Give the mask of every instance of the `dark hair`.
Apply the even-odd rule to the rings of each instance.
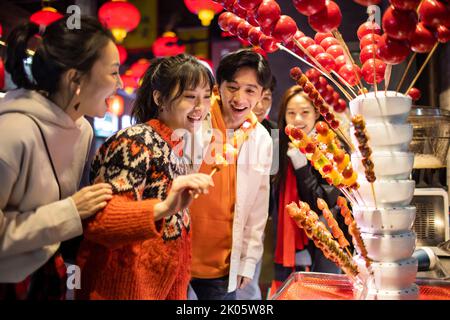
[[[214,85],[214,78],[210,71],[194,57],[186,54],[180,54],[175,56],[160,58],[152,60],[150,66],[144,75],[141,87],[137,91],[131,114],[135,123],[144,123],[152,119],[157,119],[159,112],[158,103],[170,103],[180,97],[185,90],[194,89],[201,84],[209,84],[211,92]],[[153,96],[155,89],[161,93],[160,101],[156,102]]]
[[[272,76],[271,83],[269,89],[271,92],[272,93],[274,92],[277,84],[277,80],[276,80],[275,76]]]
[[[273,182],[278,189],[279,189],[282,178],[285,177],[288,164],[287,152],[288,148],[288,144],[290,141],[289,137],[285,134],[286,120],[286,116],[287,106],[290,100],[297,95],[301,95],[309,101],[311,101],[307,94],[303,90],[301,86],[295,85],[286,90],[281,99],[278,116],[279,140],[279,169],[277,173],[273,178]]]
[[[271,70],[267,61],[262,55],[250,49],[242,49],[228,54],[222,58],[217,69],[216,74],[218,85],[220,86],[223,81],[233,81],[236,72],[245,67],[251,68],[255,70],[257,77],[258,84],[262,86],[264,90],[271,88],[272,76]]]
[[[39,33],[39,26],[33,23],[25,23],[13,29],[7,39],[7,52],[5,64],[6,70],[11,74],[13,82],[20,88],[42,90],[52,94],[58,89],[60,80],[63,73],[72,68],[84,73],[88,73],[99,56],[101,51],[113,37],[109,30],[105,29],[95,17],[81,16],[81,29],[68,29],[65,17],[49,25],[41,36],[42,40],[38,46],[32,59],[31,72],[34,82],[27,75],[24,65],[24,59],[28,59],[27,46],[31,38]]]

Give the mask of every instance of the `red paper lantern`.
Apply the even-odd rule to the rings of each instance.
[[[4,88],[5,84],[5,71],[3,62],[1,58],[0,59],[0,90],[2,90]]]
[[[223,8],[220,4],[216,3],[211,0],[184,0],[185,4],[189,11],[193,13],[198,15],[198,17],[201,21],[202,26],[209,26],[215,15],[223,10]]]
[[[98,15],[100,22],[104,24],[112,33],[117,42],[121,43],[128,33],[136,28],[140,22],[141,16],[139,10],[132,4],[125,1],[127,0],[113,0],[102,5],[98,11]]]
[[[55,9],[51,7],[45,7],[41,10],[34,13],[30,16],[30,21],[38,25],[48,26],[50,24],[64,17],[63,16],[62,14],[61,14]]]
[[[124,110],[124,101],[122,97],[118,95],[112,95],[107,101],[108,108],[108,112],[109,112],[119,117],[120,116],[123,114]]]
[[[131,71],[133,76],[139,81],[139,79],[141,79],[146,71],[150,65],[150,61],[147,59],[143,58],[141,59],[140,59],[131,65],[129,70]]]
[[[138,82],[131,70],[128,70],[124,73],[126,74],[121,75],[121,79],[123,83],[123,89],[126,93],[130,95],[134,93],[138,86]]]
[[[118,45],[116,44],[119,54],[119,60],[120,64],[123,64],[127,59],[128,55],[126,50],[122,45]]]
[[[160,38],[156,39],[152,46],[153,52],[155,56],[159,57],[168,56],[172,56],[180,54],[185,52],[185,45],[177,45],[179,40],[173,32],[165,32]]]

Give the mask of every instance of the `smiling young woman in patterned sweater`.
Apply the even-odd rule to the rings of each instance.
[[[195,125],[204,119],[209,110],[213,79],[209,71],[194,58],[186,55],[155,60],[147,71],[137,95],[133,115],[138,124],[122,130],[107,140],[99,150],[92,165],[91,182],[103,181],[112,184],[114,195],[105,208],[85,224],[84,239],[79,252],[77,262],[81,269],[81,289],[76,292],[76,299],[186,299],[187,289],[190,278],[190,268],[191,254],[189,205],[192,199],[191,193],[206,193],[209,186],[213,184],[211,178],[205,174],[188,174],[188,163],[173,150],[180,138],[174,133],[174,129],[184,129],[193,132]]]

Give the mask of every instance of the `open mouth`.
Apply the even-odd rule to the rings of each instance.
[[[237,106],[231,105],[231,109],[235,112],[238,113],[242,113],[246,111],[247,111],[248,108],[244,106],[243,107],[239,106]]]
[[[187,115],[187,119],[191,122],[193,123],[198,122],[202,120],[202,115],[200,114],[194,114],[192,115]]]

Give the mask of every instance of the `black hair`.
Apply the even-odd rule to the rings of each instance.
[[[277,84],[277,80],[276,80],[275,76],[272,76],[271,83],[269,89],[271,92],[272,93],[274,92]]]
[[[180,97],[185,90],[195,89],[198,85],[205,84],[209,85],[211,93],[214,85],[214,80],[213,76],[206,66],[194,57],[187,54],[180,54],[175,56],[153,59],[143,78],[141,86],[137,91],[131,114],[135,123],[144,123],[152,119],[158,118],[159,112],[159,106],[163,103],[170,103]],[[153,91],[159,91],[161,95],[158,102],[154,100]]]
[[[19,88],[41,90],[51,94],[58,90],[62,74],[72,68],[84,74],[88,73],[106,45],[114,39],[110,31],[103,27],[96,18],[88,16],[81,16],[81,29],[68,29],[66,22],[66,17],[48,25],[41,36],[41,42],[37,47],[32,59],[31,72],[33,79],[28,78],[24,65],[24,60],[28,58],[27,50],[28,42],[35,36],[39,34],[39,26],[30,22],[22,24],[13,29],[7,39],[7,51],[5,65],[6,70],[10,73],[13,81]]]
[[[217,81],[219,86],[225,81],[233,81],[236,73],[241,69],[247,67],[255,70],[257,77],[258,84],[262,86],[264,90],[271,88],[272,74],[269,65],[266,59],[260,54],[251,49],[240,49],[240,50],[230,53],[223,57],[220,62],[216,72]]]

